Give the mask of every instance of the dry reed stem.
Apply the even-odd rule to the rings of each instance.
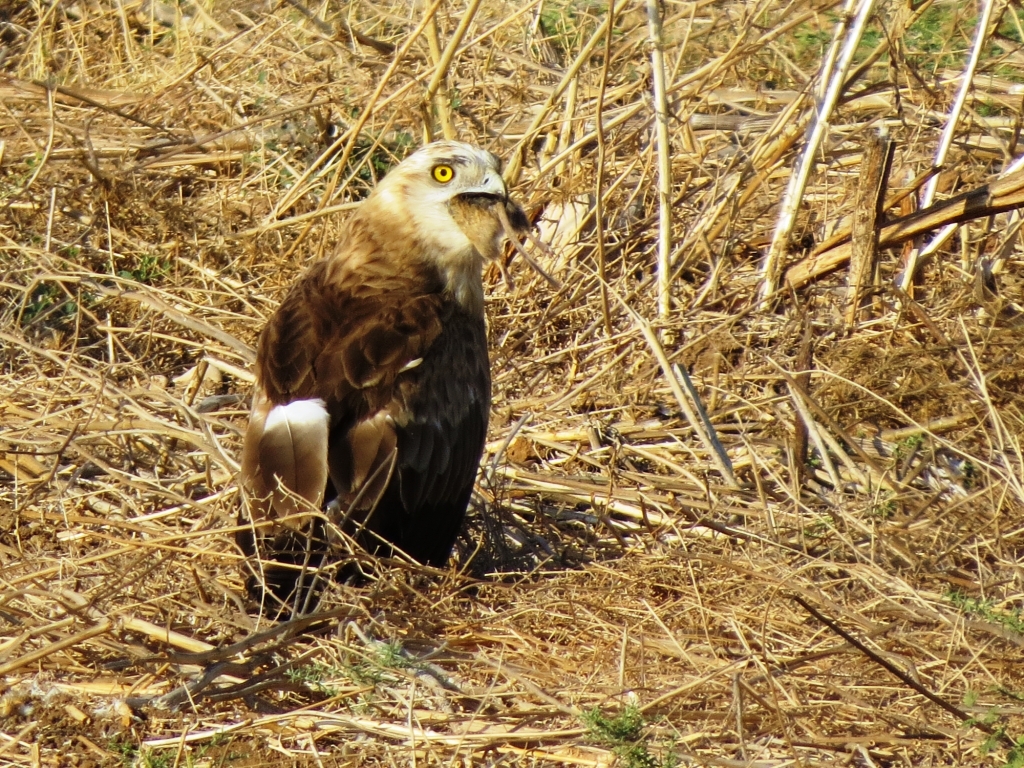
[[[862,174],[857,187],[854,216],[851,234],[851,251],[845,324],[850,329],[859,321],[868,281],[873,281],[877,270],[878,248],[878,224],[884,217],[884,203],[895,146],[889,141],[887,132],[884,128],[868,138],[864,154]]]
[[[672,228],[671,193],[673,185],[668,130],[668,106],[666,85],[661,16],[657,0],[646,0],[651,43],[651,63],[656,135],[656,149],[658,172],[658,234],[656,256],[657,261],[658,309],[660,318],[667,318],[671,310],[670,291],[671,272],[670,264]]]
[[[995,4],[994,0],[981,0],[981,13],[976,26],[974,43],[960,83],[960,88],[952,106],[935,153],[933,166],[937,168],[944,165],[963,110],[984,45],[988,38],[988,29]],[[919,260],[924,253],[915,247],[908,255],[902,272],[899,276],[898,287],[905,292],[909,292],[914,282]],[[925,187],[920,202],[920,208],[927,208],[933,203],[938,187],[938,176],[931,179]],[[947,227],[934,238],[932,243],[924,250],[928,256],[935,251],[939,242],[944,242],[952,231],[952,227]]]
[[[934,204],[927,208],[883,224],[878,234],[878,248],[891,247],[937,229],[948,234],[960,223],[1017,210],[1024,204],[1024,165],[1016,162],[1004,176],[998,177],[993,181]],[[798,287],[837,268],[846,262],[850,257],[849,232],[842,232],[813,253],[810,257],[791,266],[785,274],[785,283]]]
[[[860,0],[854,13],[854,0],[848,0],[834,36],[833,52],[839,50],[838,60],[833,63],[831,56],[826,58],[818,80],[820,93],[808,136],[788,185],[780,207],[779,221],[775,229],[770,246],[761,268],[762,276],[760,295],[762,306],[767,308],[767,297],[778,289],[783,269],[783,258],[788,247],[795,223],[797,211],[800,206],[811,170],[820,147],[829,130],[832,114],[847,83],[847,77],[855,53],[874,7],[874,0]],[[841,47],[837,46],[840,38],[844,39]]]

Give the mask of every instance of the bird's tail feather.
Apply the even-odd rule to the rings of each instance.
[[[267,415],[259,445],[259,466],[267,486],[275,489],[272,500],[275,517],[281,518],[304,512],[319,511],[328,477],[328,451],[329,417],[324,400],[310,399],[274,406]]]

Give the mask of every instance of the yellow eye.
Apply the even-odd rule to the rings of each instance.
[[[438,183],[447,184],[454,178],[454,170],[451,166],[444,164],[436,165],[432,170],[433,177]]]

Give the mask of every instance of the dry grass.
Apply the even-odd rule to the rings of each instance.
[[[913,298],[891,288],[908,245],[883,250],[870,306],[854,327],[845,327],[846,285],[842,259],[759,302],[762,267],[814,111],[811,93],[841,8],[836,2],[669,2],[662,8],[672,177],[671,312],[659,318],[656,274],[659,151],[654,129],[648,18],[640,0],[619,3],[610,35],[605,3],[483,1],[451,50],[464,5],[365,1],[312,7],[312,19],[285,2],[0,2],[0,564],[0,765],[270,766],[413,765],[716,765],[1024,765],[1024,553],[1024,337],[1020,218],[1005,212],[964,222],[921,269]],[[537,215],[553,254],[533,253],[564,285],[555,290],[513,257],[514,288],[490,272],[488,310],[495,388],[491,438],[470,527],[448,572],[384,563],[371,587],[331,589],[316,617],[275,626],[247,610],[233,531],[239,502],[233,477],[246,413],[254,339],[285,288],[307,262],[330,248],[340,221],[386,168],[426,138],[425,122],[505,156],[516,193]],[[886,3],[870,21],[796,207],[784,267],[850,225],[865,138],[884,123],[897,147],[887,194],[925,183],[975,37],[976,6],[943,1],[917,10]],[[937,200],[991,181],[1018,156],[1022,16],[997,2],[975,77],[936,186]],[[713,434],[684,415],[674,365],[689,373],[737,480],[713,461]],[[886,213],[911,213],[912,194]]]

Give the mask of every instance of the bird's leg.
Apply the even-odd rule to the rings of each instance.
[[[512,293],[515,289],[515,284],[513,279],[506,266],[499,255],[499,257],[496,261],[497,266],[508,291]]]

